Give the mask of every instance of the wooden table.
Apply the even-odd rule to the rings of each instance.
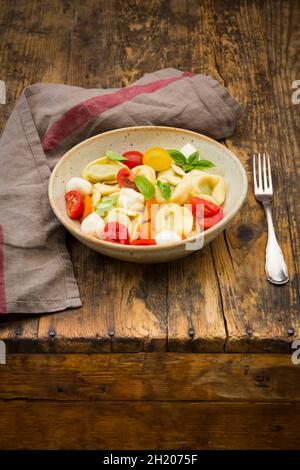
[[[0,326],[0,338],[5,340],[9,354],[6,366],[0,366],[0,448],[300,448],[300,368],[291,363],[291,342],[300,337],[299,272],[299,160],[300,105],[292,102],[292,83],[300,78],[299,42],[300,6],[298,1],[183,1],[179,0],[161,1],[13,1],[0,1],[0,78],[6,81],[8,105],[0,107],[1,124],[5,123],[23,87],[34,82],[53,82],[90,87],[125,86],[146,72],[169,66],[211,75],[225,85],[246,111],[233,136],[223,143],[237,154],[247,170],[249,185],[247,202],[228,230],[200,252],[177,262],[152,266],[127,264],[96,254],[69,236],[67,241],[83,301],[83,308],[54,314],[31,316],[2,316]],[[290,274],[290,283],[280,287],[269,284],[264,276],[264,252],[267,234],[263,209],[255,200],[252,189],[251,154],[258,151],[265,151],[271,154],[275,186],[274,221]]]

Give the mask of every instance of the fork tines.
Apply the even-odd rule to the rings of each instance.
[[[257,153],[259,155],[253,154],[253,170],[254,184],[255,194],[260,193],[267,193],[271,194],[273,192],[272,179],[269,154],[267,157],[265,153]],[[257,180],[257,174],[256,167],[258,167],[258,183]]]

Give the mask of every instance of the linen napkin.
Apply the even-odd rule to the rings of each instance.
[[[211,77],[169,68],[145,75],[130,86],[118,89],[86,89],[79,87],[56,84],[37,84],[27,87],[23,92],[7,123],[0,141],[0,313],[21,313],[28,314],[58,311],[81,306],[81,301],[70,258],[64,242],[64,230],[53,215],[48,198],[47,188],[51,171],[61,156],[75,144],[93,135],[115,128],[139,125],[166,125],[194,130],[218,139],[231,135],[242,112],[241,107],[218,82]]]

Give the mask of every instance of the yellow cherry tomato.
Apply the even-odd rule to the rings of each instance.
[[[143,164],[151,167],[156,171],[161,171],[166,169],[170,167],[170,166],[173,162],[170,156],[166,150],[162,148],[158,147],[152,147],[145,152],[143,156]]]

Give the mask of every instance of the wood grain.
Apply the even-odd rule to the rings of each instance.
[[[298,107],[291,103],[292,81],[300,77],[299,36],[300,13],[299,2],[291,0],[239,0],[235,2],[219,0],[196,1],[166,0],[97,1],[31,0],[27,2],[13,0],[0,2],[0,47],[1,79],[5,79],[8,94],[6,106],[0,106],[0,122],[3,126],[24,86],[34,82],[60,82],[88,87],[114,87],[125,86],[146,72],[169,66],[211,75],[225,85],[245,108],[245,115],[233,136],[224,143],[239,156],[247,170],[250,186],[247,202],[228,230],[201,253],[178,262],[152,267],[131,265],[108,259],[92,252],[68,235],[68,244],[83,301],[82,309],[35,317],[0,318],[0,338],[7,339],[9,352],[78,352],[130,352],[162,350],[194,352],[290,352],[290,342],[300,334],[299,277],[299,238],[297,232],[300,219],[297,183],[299,175],[299,134],[300,124]],[[251,155],[253,151],[270,151],[276,190],[274,201],[274,218],[277,232],[288,264],[291,280],[287,286],[276,287],[267,283],[264,276],[264,251],[266,240],[265,216],[252,194]]]
[[[229,89],[245,107],[245,118],[238,132],[225,142],[241,159],[248,171],[249,183],[253,185],[251,158],[252,152],[267,151],[271,156],[275,192],[273,211],[276,229],[288,267],[291,280],[289,284],[279,288],[266,282],[264,274],[264,252],[267,236],[265,216],[262,207],[255,201],[251,186],[247,200],[247,205],[235,219],[224,239],[220,238],[212,244],[216,266],[221,273],[219,277],[228,332],[226,350],[231,351],[259,351],[262,346],[264,351],[272,350],[281,351],[288,350],[289,342],[300,334],[298,281],[295,255],[299,242],[294,225],[300,217],[296,180],[299,175],[299,160],[296,156],[299,152],[299,141],[295,129],[297,111],[291,103],[291,90],[292,76],[299,71],[300,62],[296,52],[298,31],[295,25],[300,21],[300,11],[297,2],[284,2],[274,1],[271,9],[267,2],[242,2],[228,15],[221,17],[214,16],[215,35],[220,39],[216,42],[216,56],[222,76]],[[230,8],[231,2],[224,2],[225,9]],[[295,332],[289,338],[288,331]]]
[[[1,416],[0,425],[0,449],[108,449],[112,450],[119,449],[131,450],[140,449],[259,449],[299,449],[299,438],[300,426],[298,417],[300,412],[300,404],[245,403],[157,402],[79,402],[53,402],[18,400],[7,402],[0,401]]]
[[[293,365],[288,355],[194,354],[164,353],[124,354],[66,354],[8,355],[7,364],[0,367],[0,400],[8,400],[25,399],[29,401],[41,400],[68,401],[153,401],[173,401],[252,402],[300,402],[300,367]]]

